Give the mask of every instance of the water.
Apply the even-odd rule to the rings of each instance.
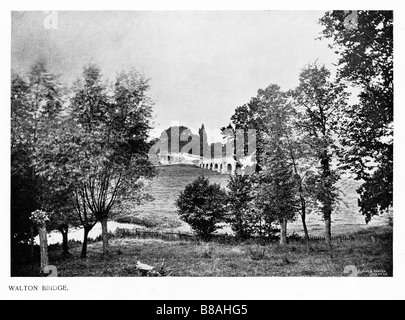
[[[150,201],[142,205],[133,207],[127,215],[144,219],[145,221],[152,222],[158,229],[169,229],[172,231],[191,232],[190,226],[179,219],[175,202],[180,192],[184,190],[185,186],[201,175],[208,177],[212,183],[219,183],[224,189],[227,185],[229,180],[229,175],[222,175],[210,170],[202,169],[197,167],[181,165],[159,167],[159,176],[146,184],[148,192],[154,197],[154,201]],[[382,225],[387,225],[392,214],[382,216],[374,217],[370,223],[366,225],[364,218],[360,213],[357,205],[358,197],[356,190],[359,184],[358,182],[345,175],[338,184],[341,191],[341,196],[342,200],[338,205],[332,216],[332,233],[335,235],[356,231]],[[307,217],[307,225],[311,236],[319,236],[323,235],[324,227],[324,222],[321,215],[317,214],[309,214]],[[109,221],[108,226],[108,230],[113,233],[118,228],[134,229],[134,227],[141,228],[143,227],[132,224],[120,223],[113,221]],[[296,221],[288,224],[288,230],[289,234],[294,232],[300,235],[303,235],[301,218],[299,216]],[[84,231],[81,229],[69,231],[69,239],[83,241]],[[49,244],[62,243],[62,237],[60,232],[51,232],[48,238]],[[99,222],[89,234],[89,238],[94,239],[101,235],[101,226]],[[226,227],[221,231],[227,233],[232,233],[230,228]]]
[[[118,223],[114,221],[108,221],[108,232],[115,232],[117,228],[132,229],[138,226],[132,224]],[[82,243],[84,236],[84,229],[72,229],[69,231],[68,238],[70,240],[81,241]],[[53,231],[48,234],[48,245],[56,244],[58,243],[62,243],[62,234],[57,231]],[[101,224],[97,223],[90,232],[88,238],[90,239],[94,239],[101,235],[102,231],[101,230]],[[39,244],[39,238],[38,235],[35,239],[35,243]]]

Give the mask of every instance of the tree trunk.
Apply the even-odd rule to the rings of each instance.
[[[63,241],[62,246],[63,250],[62,254],[65,255],[69,255],[68,240],[68,227],[62,227],[60,230],[60,231],[62,234]]]
[[[107,225],[108,219],[109,218],[105,217],[101,219],[102,233],[103,251],[103,255],[107,255],[108,253],[108,227]]]
[[[84,229],[84,236],[82,248],[81,254],[81,258],[86,258],[87,256],[87,247],[88,239],[88,235],[91,229],[92,228],[86,227]]]
[[[306,213],[304,212],[302,212],[301,217],[304,231],[305,237],[306,254],[309,254],[310,250],[310,242],[308,230],[306,223]]]
[[[308,230],[306,222],[306,203],[303,193],[302,181],[300,181],[299,188],[300,197],[301,207],[301,218],[304,232],[305,238],[306,254],[308,255],[310,252],[310,242]],[[298,172],[296,168],[295,170],[296,174]]]
[[[302,186],[300,186],[300,191],[301,209],[301,218],[304,232],[305,238],[306,254],[309,254],[310,250],[310,243],[308,230],[306,222],[306,204],[305,200],[302,195]]]
[[[31,225],[30,230],[30,254],[31,262],[35,261],[34,260],[34,227],[35,226]]]
[[[280,220],[281,228],[280,244],[283,245],[287,244],[287,219],[284,218]]]
[[[299,175],[293,151],[290,148],[290,151],[291,157],[293,161],[294,169],[295,174],[299,177],[299,191],[301,207],[301,217],[305,238],[306,254],[308,255],[310,252],[310,242],[307,225],[306,224],[306,201],[304,196],[303,187],[303,178]]]
[[[330,251],[332,251],[332,244],[331,227],[331,215],[330,215],[326,217],[325,218],[325,237],[326,243]]]
[[[331,160],[328,154],[326,149],[325,149],[321,158],[321,162],[323,173],[322,171],[322,176],[324,187],[324,193],[323,206],[322,210],[325,223],[325,237],[326,243],[330,251],[332,251],[331,232],[331,226],[332,204],[332,188],[333,186],[330,180],[331,173],[330,162]]]
[[[40,245],[40,258],[41,266],[40,264],[41,270],[41,272],[43,272],[45,267],[48,266],[49,262],[48,257],[48,252],[47,235],[47,231],[45,226],[40,226],[39,228],[38,226]]]

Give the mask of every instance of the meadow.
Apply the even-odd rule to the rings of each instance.
[[[347,241],[334,241],[332,255],[328,251],[323,241],[312,242],[310,254],[306,254],[304,243],[291,241],[285,248],[276,243],[259,243],[252,241],[230,244],[211,242],[207,243],[190,241],[167,241],[155,239],[141,239],[129,237],[113,237],[110,241],[110,254],[105,258],[102,253],[102,241],[96,241],[89,244],[89,256],[85,259],[80,259],[81,243],[70,243],[70,256],[61,256],[61,245],[54,245],[50,247],[50,263],[58,267],[58,276],[65,277],[136,277],[144,275],[136,269],[137,261],[156,267],[162,276],[179,277],[274,277],[339,277],[348,276],[352,266],[356,266],[358,277],[393,277],[392,250],[392,227],[375,227],[352,234],[355,240]],[[39,268],[31,264],[21,265],[15,275],[32,276],[38,275]]]

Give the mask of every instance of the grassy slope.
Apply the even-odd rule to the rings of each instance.
[[[147,183],[147,190],[155,200],[147,203],[140,206],[134,207],[133,212],[128,215],[134,217],[136,221],[143,222],[145,225],[160,228],[165,228],[176,229],[184,231],[190,231],[189,225],[179,219],[178,216],[175,202],[180,192],[184,190],[185,186],[193,181],[197,177],[201,175],[207,176],[212,182],[221,184],[222,187],[226,187],[228,179],[228,175],[222,175],[213,171],[185,165],[176,165],[172,166],[163,166],[158,168],[159,174],[155,179]]]

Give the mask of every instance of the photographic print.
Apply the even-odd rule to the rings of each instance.
[[[393,10],[250,10],[200,11],[196,10],[148,11],[17,11],[11,11],[10,156],[10,277],[228,277],[393,277],[393,36],[394,14]]]

